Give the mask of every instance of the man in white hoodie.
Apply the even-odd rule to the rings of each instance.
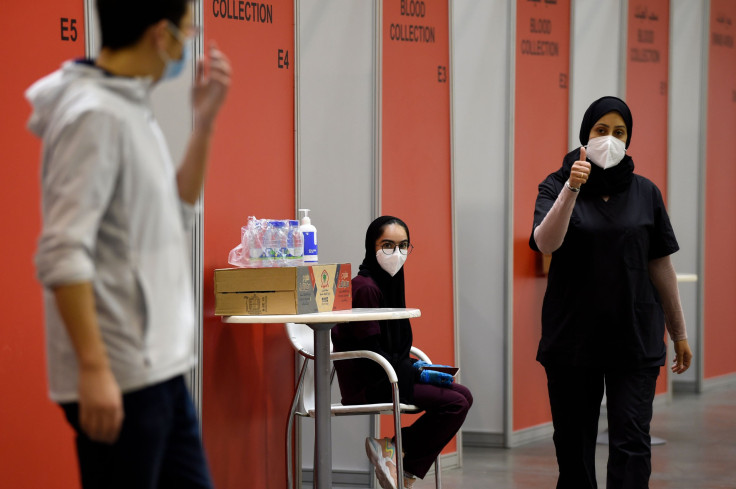
[[[214,44],[208,47],[206,61],[199,63],[191,101],[196,121],[182,162],[175,166],[151,109],[150,90],[158,82],[178,74],[187,61],[193,39],[198,33],[190,0],[97,0],[103,46],[97,59],[66,62],[61,69],[36,82],[25,94],[34,108],[28,127],[43,140],[42,165],[43,227],[36,256],[37,274],[44,287],[49,386],[51,399],[60,404],[77,434],[76,445],[84,488],[211,488],[212,484],[201,445],[195,413],[183,376],[194,365],[193,338],[195,325],[187,237],[206,171],[209,146],[214,123],[229,87],[231,66]]]

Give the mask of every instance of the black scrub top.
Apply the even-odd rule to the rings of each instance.
[[[600,196],[579,193],[563,243],[552,255],[542,313],[542,337],[538,347],[537,360],[544,365],[561,365],[626,368],[639,368],[664,365],[666,355],[664,336],[664,315],[657,292],[649,277],[648,264],[650,260],[670,255],[679,249],[660,191],[651,180],[634,174],[629,187],[604,201]],[[535,208],[534,227],[540,224],[563,188],[565,180],[558,173],[549,175],[540,185]],[[532,231],[530,246],[538,252]]]

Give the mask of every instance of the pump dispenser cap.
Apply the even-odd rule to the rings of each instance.
[[[309,211],[309,209],[299,209],[298,211],[303,214],[299,223],[303,225],[307,225],[311,224],[311,220],[308,215]]]

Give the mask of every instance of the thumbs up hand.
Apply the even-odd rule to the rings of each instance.
[[[578,160],[574,162],[571,168],[570,176],[568,182],[570,187],[574,189],[578,189],[585,183],[586,183],[589,177],[591,169],[590,163],[586,161],[586,152],[585,147],[580,147],[580,155]]]

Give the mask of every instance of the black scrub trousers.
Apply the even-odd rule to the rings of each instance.
[[[563,366],[549,366],[545,368],[547,374],[549,395],[554,427],[554,440],[559,469],[558,489],[596,488],[595,463],[595,454],[599,415],[604,386],[607,398],[609,453],[607,488],[647,488],[651,469],[651,448],[649,430],[652,413],[652,406],[659,366],[620,372],[599,369]]]
[[[634,174],[629,185],[605,201],[598,195],[586,194],[584,186],[576,201],[563,244],[553,253],[542,311],[542,335],[536,359],[545,367],[554,428],[554,440],[560,473],[557,489],[597,488],[595,476],[595,448],[601,402],[605,386],[609,427],[609,452],[607,489],[632,489],[647,488],[651,469],[651,451],[649,431],[657,376],[666,356],[664,337],[664,315],[657,292],[649,277],[648,261],[670,255],[679,249],[660,192],[650,180]],[[564,187],[565,179],[557,172],[541,183],[535,209],[535,226],[541,222]],[[577,159],[579,149],[567,154],[566,159]],[[538,251],[532,234],[529,246]]]

